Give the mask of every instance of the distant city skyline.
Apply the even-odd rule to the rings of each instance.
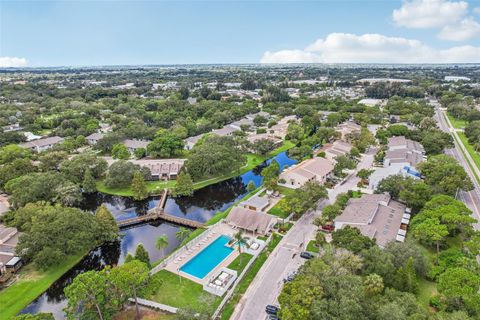
[[[152,1],[0,1],[0,67],[94,66],[113,65],[215,64],[232,63],[475,63],[480,62],[480,0],[466,1],[427,0],[391,1]]]

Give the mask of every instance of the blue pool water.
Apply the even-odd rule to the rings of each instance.
[[[218,238],[194,257],[188,262],[180,268],[181,271],[191,275],[197,278],[202,279],[212,270],[228,256],[235,250],[225,245],[230,241],[231,238],[224,235],[222,235]]]

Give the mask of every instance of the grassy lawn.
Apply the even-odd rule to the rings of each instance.
[[[242,168],[231,173],[195,182],[194,185],[194,189],[197,190],[207,186],[241,175],[251,170],[261,164],[266,160],[293,147],[293,143],[289,141],[285,141],[283,145],[269,153],[268,155],[264,156],[253,154],[246,154],[247,162]],[[109,188],[101,181],[97,181],[97,190],[103,193],[108,194],[122,196],[133,196],[130,186],[122,188]],[[147,187],[148,191],[153,194],[158,194],[165,188],[172,189],[176,184],[176,180],[171,180],[169,181],[147,181]]]
[[[474,161],[473,165],[470,161],[467,157],[466,159],[470,167],[475,166],[480,169],[480,157],[479,153],[474,150],[473,146],[469,143],[467,138],[463,132],[457,132],[458,136],[461,140],[459,141],[454,137],[457,141],[458,143],[462,143],[465,147],[467,151],[470,155]],[[472,171],[475,177],[480,184],[480,178],[472,167]],[[460,148],[462,153],[464,153],[463,149]]]
[[[253,257],[252,255],[245,253],[241,253],[227,268],[234,270],[238,272],[238,274],[240,274],[248,263]]]
[[[84,254],[80,254],[66,258],[64,262],[51,268],[45,272],[36,270],[33,264],[29,264],[22,269],[20,273],[20,278],[14,284],[7,288],[0,291],[0,302],[2,319],[8,319],[14,316],[49,288],[53,282],[54,282],[75,265],[83,258]]]
[[[308,244],[307,245],[307,251],[315,253],[319,253],[319,246],[318,248],[315,244],[315,240],[310,240]]]
[[[278,223],[273,227],[276,228],[280,231],[279,232],[283,234],[287,232],[292,228],[293,224],[294,223],[288,222],[284,223]]]
[[[203,287],[199,284],[170,272],[165,270],[161,270],[153,276],[149,284],[145,290],[147,293],[144,298],[164,304],[179,308],[191,307],[201,309],[201,302],[199,298],[204,295],[209,295],[209,293],[203,291]],[[217,306],[220,302],[221,298],[217,297],[215,303],[212,308]]]
[[[418,278],[418,291],[416,295],[418,300],[422,306],[426,307],[424,308],[429,308],[429,306],[430,298],[437,293],[437,285],[436,283],[422,278]]]
[[[267,213],[278,217],[284,219],[288,217],[289,215],[289,213],[280,209],[282,200],[283,201],[286,201],[283,199],[281,199],[275,206],[270,209]]]
[[[272,241],[269,243],[267,248],[261,253],[259,255],[249,270],[238,284],[230,300],[226,304],[221,315],[220,319],[224,320],[228,320],[232,314],[234,310],[236,305],[248,288],[260,269],[267,259],[269,255],[272,251],[278,244],[282,238],[282,235],[274,234]]]
[[[448,118],[452,124],[454,128],[459,129],[463,129],[466,125],[467,124],[465,120],[456,119],[456,118],[449,114],[447,114]]]

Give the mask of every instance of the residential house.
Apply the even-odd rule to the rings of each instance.
[[[395,137],[388,138],[387,150],[384,158],[383,167],[374,171],[369,178],[369,188],[375,190],[380,182],[387,177],[394,175],[401,175],[407,177],[420,178],[420,173],[415,169],[418,163],[422,162],[425,158],[425,151],[422,145],[418,142],[407,139],[403,136],[399,136]]]
[[[153,180],[169,180],[176,179],[183,165],[184,165],[185,159],[143,159],[139,160],[129,160],[133,163],[141,166],[150,169],[151,175]]]
[[[256,195],[246,200],[241,202],[239,205],[240,206],[250,210],[261,212],[265,210],[270,204],[270,201],[268,197]]]
[[[424,160],[425,156],[425,150],[421,144],[413,140],[407,139],[403,136],[399,136],[395,137],[388,138],[388,149],[384,158],[384,168],[392,165],[407,166],[414,167],[420,162]]]
[[[334,167],[333,163],[329,160],[324,158],[318,157],[314,157],[316,158],[306,160],[299,164],[286,169],[279,175],[279,185],[294,189],[300,188],[306,183],[310,181],[317,181],[320,183],[324,183],[331,175],[333,171]]]
[[[332,144],[324,149],[325,154],[325,158],[333,162],[334,162],[336,157],[348,155],[350,154],[352,147],[352,145],[346,142],[339,140],[337,140]]]
[[[336,131],[340,133],[341,137],[341,140],[348,142],[352,139],[348,138],[352,135],[355,135],[360,134],[361,130],[361,126],[357,124],[352,121],[347,121],[345,122],[340,124],[336,127]]]
[[[22,128],[19,123],[14,123],[16,124],[12,124],[5,126],[2,127],[4,133],[5,132],[12,132],[19,131],[23,130],[23,126]]]
[[[10,263],[16,269],[12,271],[16,271],[20,265],[18,259],[20,259],[16,256],[15,249],[18,243],[20,234],[16,228],[9,227],[3,226],[5,225],[0,224],[0,266],[8,266]]]
[[[277,220],[274,216],[264,213],[256,211],[241,207],[233,207],[228,216],[226,217],[225,222],[234,228],[237,228],[247,232],[250,232],[256,235],[265,235],[270,232]]]
[[[146,149],[148,145],[151,141],[142,140],[132,139],[125,139],[123,143],[131,154],[134,154],[135,151],[142,148],[146,150]]]
[[[399,202],[392,200],[388,193],[382,194],[374,194],[364,195],[360,198],[351,198],[347,204],[341,215],[337,216],[334,220],[335,229],[340,229],[348,225],[349,226],[358,228],[363,235],[376,240],[377,245],[383,248],[391,241],[405,241],[406,230],[410,217],[410,210],[406,206]]]
[[[86,137],[88,144],[93,145],[98,144],[96,143],[105,136],[103,135],[105,134],[101,133],[96,132],[98,133],[93,133]]]
[[[49,137],[36,140],[20,144],[20,146],[26,148],[31,149],[31,150],[36,152],[40,152],[53,148],[55,145],[60,144],[64,142],[63,138],[56,136],[52,136],[54,137]]]

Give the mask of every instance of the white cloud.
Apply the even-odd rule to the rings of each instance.
[[[480,15],[480,7],[477,7],[473,9],[473,12]]]
[[[262,63],[453,63],[480,62],[480,47],[468,46],[453,47],[445,50],[437,50],[425,44],[420,41],[398,37],[389,37],[378,34],[369,34],[359,35],[343,33],[333,33],[328,35],[325,39],[319,39],[309,45],[303,50],[298,49],[273,52],[266,51],[260,61]]]
[[[0,68],[17,67],[22,67],[26,66],[28,62],[25,58],[11,57],[0,57]]]
[[[480,23],[476,22],[473,17],[467,17],[461,21],[457,24],[452,25],[448,25],[443,28],[438,35],[439,38],[444,40],[459,41],[463,41],[471,39],[480,36]]]
[[[404,1],[402,6],[400,8],[393,11],[393,20],[398,26],[410,28],[425,28],[442,27],[446,25],[454,23],[462,19],[467,13],[468,3],[464,1],[429,0],[412,0],[410,1]]]

